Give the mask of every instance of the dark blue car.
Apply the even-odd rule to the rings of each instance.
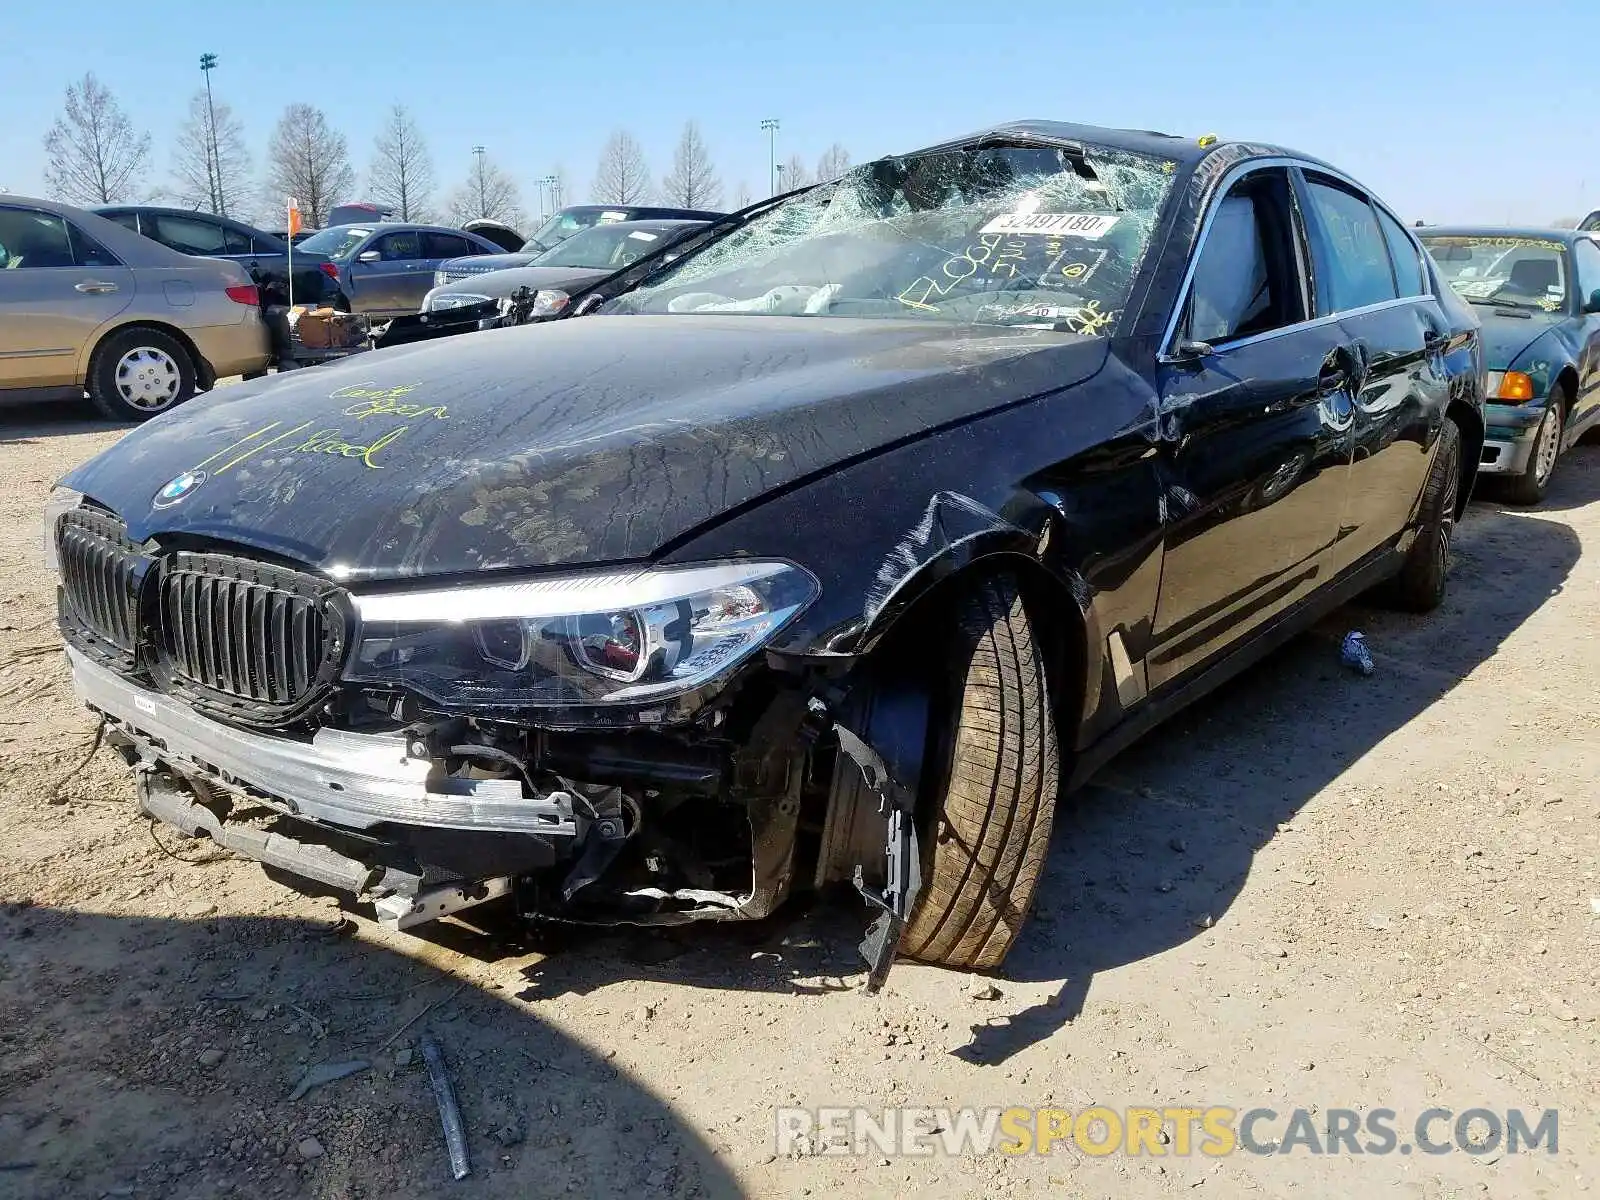
[[[1544,497],[1561,452],[1600,424],[1600,232],[1476,227],[1430,227],[1419,234],[1449,285],[1475,308],[1481,323],[1488,379],[1487,431],[1480,473],[1506,477],[1513,500],[1535,504]]]

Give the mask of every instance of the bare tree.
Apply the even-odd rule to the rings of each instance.
[[[375,139],[373,160],[368,172],[371,196],[376,201],[391,207],[398,218],[404,221],[425,221],[430,217],[429,204],[435,181],[429,152],[413,117],[403,105],[397,104],[392,107],[386,123]]]
[[[92,72],[67,87],[64,112],[54,122],[43,140],[49,161],[44,173],[51,195],[86,206],[133,199],[149,160],[150,134],[136,131],[116,100]]]
[[[274,194],[273,203],[280,207],[289,196],[297,199],[308,227],[315,228],[322,226],[342,194],[349,192],[354,183],[355,174],[349,162],[345,137],[330,127],[322,111],[310,105],[297,103],[286,108],[271,137],[268,150],[268,188]]]
[[[632,134],[620,129],[610,136],[602,152],[592,187],[592,196],[598,203],[637,204],[647,201],[651,190],[649,169],[642,148]]]
[[[838,178],[846,172],[851,164],[851,155],[840,143],[835,142],[819,158],[816,171],[816,180],[823,182]]]
[[[526,221],[519,190],[516,182],[482,152],[475,152],[473,165],[465,182],[452,193],[448,205],[451,218],[458,223],[476,219],[489,219],[517,227]]]
[[[795,154],[791,156],[783,166],[781,181],[782,190],[786,191],[809,184],[811,180],[804,162],[799,155]]]
[[[693,120],[685,125],[675,152],[671,170],[662,182],[661,194],[666,202],[688,209],[713,209],[720,205],[722,197],[722,184],[715,171],[697,125]]]
[[[180,205],[226,215],[242,216],[241,209],[248,208],[251,188],[252,160],[245,142],[242,125],[225,102],[208,107],[206,94],[202,89],[191,98],[188,117],[180,127],[173,152],[169,192]],[[212,162],[212,144],[216,147],[216,162]]]
[[[734,194],[732,211],[739,211],[753,203],[749,187],[742,180]]]

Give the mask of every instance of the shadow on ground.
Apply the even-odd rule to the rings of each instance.
[[[135,424],[109,421],[100,416],[87,400],[77,402],[64,401],[0,407],[0,445],[35,445],[49,438],[131,429]]]
[[[126,918],[17,906],[0,914],[0,1197],[158,1196],[170,1200],[239,1196],[375,1197],[585,1195],[738,1196],[740,1188],[699,1135],[601,1050],[590,1050],[506,999],[350,935],[350,923],[261,918],[186,921]],[[437,1109],[416,1043],[425,1031],[441,1043],[464,1112],[473,1168],[467,1182],[451,1180]],[[291,1100],[297,1080],[317,1063],[366,1060],[370,1067]]]

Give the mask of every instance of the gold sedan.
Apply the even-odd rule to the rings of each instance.
[[[0,194],[0,404],[89,397],[104,415],[120,421],[143,421],[209,389],[219,377],[263,371],[270,360],[269,331],[261,313],[257,289],[242,266],[227,261],[184,255],[94,214],[57,202]]]

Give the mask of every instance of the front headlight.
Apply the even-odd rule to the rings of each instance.
[[[556,315],[566,307],[570,300],[569,293],[558,289],[540,289],[535,294],[531,311],[534,317],[550,317]]]
[[[465,293],[449,293],[440,295],[430,291],[424,299],[423,312],[440,312],[485,302],[491,298],[484,295]]]
[[[810,573],[785,561],[740,561],[622,572],[617,571],[456,588],[364,594],[353,597],[358,623],[355,649],[344,676],[351,683],[395,686],[420,693],[442,704],[486,708],[639,704],[692,691],[724,676],[761,647],[818,596],[821,587]]]
[[[58,521],[62,515],[81,506],[84,499],[83,494],[69,488],[57,486],[50,493],[46,503],[43,534],[43,546],[45,565],[51,572],[59,574],[60,566],[55,534]]]

